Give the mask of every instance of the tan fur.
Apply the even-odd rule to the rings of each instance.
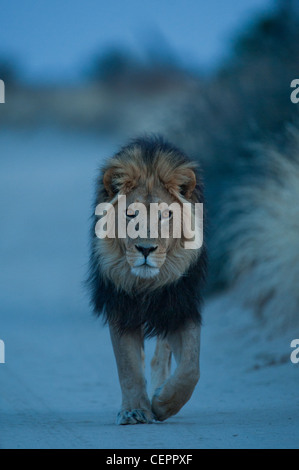
[[[150,167],[145,165],[140,153],[140,149],[135,149],[126,160],[117,157],[111,158],[109,168],[104,172],[103,183],[109,195],[109,202],[114,204],[116,219],[118,215],[118,206],[117,195],[126,195],[127,205],[136,202],[141,202],[149,209],[149,204],[153,202],[160,203],[165,201],[168,205],[176,201],[181,207],[184,202],[195,202],[192,195],[196,182],[194,171],[195,163],[183,164],[174,169],[170,154],[157,154],[154,165]],[[135,250],[136,239],[121,239],[115,238],[95,239],[94,252],[100,256],[103,274],[119,288],[129,293],[136,289],[147,290],[152,290],[173,282],[180,278],[183,274],[199,255],[200,250],[185,250],[184,245],[186,238],[176,239],[172,237],[172,224],[170,220],[170,239],[151,239],[151,243],[158,244],[158,249],[148,257],[157,265],[160,274],[147,279],[132,275],[132,266],[142,255]],[[186,195],[182,196],[180,189],[183,185],[186,189]]]
[[[152,363],[152,403],[148,398],[144,376],[144,360],[142,328],[121,334],[115,326],[110,324],[111,337],[116,358],[120,383],[122,391],[122,406],[117,419],[118,424],[150,423],[153,419],[163,420],[178,412],[190,397],[199,377],[199,325],[190,321],[181,328],[168,334],[166,338],[158,338],[156,351]],[[174,282],[184,275],[192,263],[196,261],[202,249],[184,249],[185,238],[172,238],[172,220],[170,220],[170,238],[159,237],[153,239],[148,236],[142,239],[133,239],[128,236],[124,239],[117,237],[118,229],[116,227],[116,238],[94,239],[93,251],[99,258],[102,275],[111,281],[116,288],[130,294],[139,291],[155,294],[154,290]],[[118,203],[118,195],[126,195],[126,208],[131,204],[142,203],[149,209],[149,204],[165,202],[169,205],[175,202],[182,207],[185,202],[194,203],[198,201],[194,191],[196,185],[195,163],[178,164],[171,153],[158,151],[150,163],[146,164],[142,157],[140,148],[136,147],[127,152],[126,158],[117,155],[110,160],[103,177],[103,184],[108,196],[105,202],[113,204],[116,220],[120,217],[126,217]],[[136,265],[145,257],[136,248],[137,243],[149,243],[156,248],[148,255],[147,259],[150,265],[146,267]],[[178,364],[174,374],[170,376],[170,360],[172,351]],[[101,192],[97,203],[103,203]],[[140,269],[144,270],[139,276]]]

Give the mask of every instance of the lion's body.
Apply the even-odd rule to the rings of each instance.
[[[96,315],[102,315],[109,324],[123,393],[123,404],[118,421],[121,425],[137,422],[149,422],[152,418],[165,419],[179,410],[190,396],[188,385],[182,388],[184,374],[179,375],[180,367],[197,375],[197,370],[186,365],[184,361],[198,363],[201,295],[206,268],[206,252],[204,244],[196,249],[185,249],[184,244],[184,234],[179,238],[164,239],[158,234],[155,238],[148,236],[135,239],[118,237],[118,227],[114,238],[98,238],[95,233],[95,226],[99,217],[93,218],[89,282],[93,307]],[[110,203],[121,218],[118,195],[126,195],[127,206],[141,203],[148,208],[151,203],[177,203],[181,206],[187,202],[193,207],[197,203],[203,203],[202,184],[194,164],[179,150],[158,138],[136,139],[112,158],[102,170],[97,183],[95,207],[102,203]],[[158,336],[157,350],[152,364],[156,391],[151,405],[146,393],[141,364],[141,350],[145,336]],[[173,376],[167,379],[170,368],[160,363],[163,357],[170,361],[171,350],[180,364]],[[173,403],[167,412],[153,402],[164,394],[169,401],[169,394],[173,393]],[[139,212],[131,215],[126,208],[126,224]],[[168,210],[168,221],[171,233],[173,221]],[[162,379],[166,382],[164,388],[156,392]],[[181,349],[183,337],[188,354]],[[195,385],[189,376],[192,390]],[[161,215],[160,224],[166,223]],[[180,398],[176,396],[176,387],[179,392]]]

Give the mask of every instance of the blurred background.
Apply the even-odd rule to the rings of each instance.
[[[205,332],[203,336],[203,357],[204,373],[199,395],[190,406],[196,406],[211,438],[203,445],[235,445],[235,427],[224,442],[222,434],[217,441],[209,425],[217,407],[216,425],[227,418],[235,426],[241,425],[239,445],[248,446],[248,436],[241,433],[245,422],[252,427],[253,445],[269,444],[270,435],[287,446],[296,429],[284,428],[279,416],[291,427],[293,411],[275,411],[299,405],[297,396],[287,384],[296,379],[289,359],[291,339],[298,337],[299,314],[299,105],[291,102],[291,81],[299,77],[299,2],[295,0],[175,0],[127,1],[77,0],[25,1],[0,2],[0,77],[5,83],[5,104],[0,104],[0,203],[1,207],[0,338],[5,341],[7,362],[1,372],[0,402],[4,429],[0,446],[96,446],[113,446],[116,431],[105,431],[98,442],[94,424],[112,423],[119,401],[116,373],[108,332],[92,319],[87,296],[82,284],[87,272],[89,224],[97,168],[130,138],[145,133],[159,133],[180,147],[201,165],[204,177],[208,223],[207,240],[210,264],[206,295]],[[170,446],[162,426],[151,435],[139,433],[135,436],[141,446]],[[198,430],[192,434],[185,427],[177,446],[197,446]],[[269,421],[277,423],[277,433],[261,432],[261,426]],[[123,435],[116,445],[134,447],[137,441]],[[191,430],[195,410],[186,408],[187,418]],[[56,423],[66,425],[58,441]],[[268,410],[272,417],[259,420]],[[239,407],[239,412],[233,416],[231,407]],[[265,335],[275,342],[265,345]],[[70,432],[80,426],[78,436]],[[213,348],[216,343],[221,355]]]
[[[0,77],[5,83],[6,103],[0,107],[1,184],[3,255],[12,272],[3,278],[5,297],[21,271],[20,296],[29,295],[31,282],[41,283],[39,269],[43,264],[46,246],[51,255],[46,262],[54,263],[56,253],[55,280],[67,264],[65,254],[70,251],[70,263],[74,262],[72,248],[78,250],[84,264],[85,226],[95,170],[104,158],[109,156],[128,138],[144,133],[160,133],[179,146],[200,163],[204,172],[209,223],[207,238],[210,256],[210,271],[207,291],[208,295],[235,286],[241,287],[240,296],[262,320],[275,319],[282,324],[298,321],[299,294],[296,286],[299,262],[297,228],[299,177],[298,107],[290,101],[290,82],[299,76],[299,9],[297,0],[256,0],[199,2],[194,0],[168,2],[164,0],[140,3],[136,0],[104,2],[54,1],[38,5],[32,0],[24,3],[14,0],[3,5],[0,20]],[[60,279],[54,292],[64,294]],[[42,296],[47,295],[49,285],[43,285]],[[33,261],[35,252],[42,257]],[[37,252],[26,248],[33,245]],[[27,274],[23,280],[24,264]]]

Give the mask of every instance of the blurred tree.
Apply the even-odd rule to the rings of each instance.
[[[175,87],[182,83],[187,78],[187,74],[176,59],[174,54],[169,52],[169,48],[163,47],[159,48],[159,44],[155,43],[148,48],[142,58],[133,55],[126,50],[119,47],[109,49],[99,56],[94,59],[90,74],[91,78],[97,82],[101,83],[114,91],[125,93],[130,92],[145,94],[158,92]]]
[[[271,15],[264,15],[252,24],[248,32],[237,38],[234,44],[234,49],[235,57],[243,62],[251,56],[255,57],[259,57],[264,54],[272,54],[277,58],[283,54],[287,53],[287,57],[282,57],[284,60],[291,56],[293,51],[297,52],[297,45],[292,42],[299,38],[298,24],[298,20],[297,16],[293,14],[293,10],[290,6],[287,9],[285,1],[275,13]]]
[[[276,0],[277,2],[278,10],[282,12],[287,11],[292,13],[293,14],[299,12],[299,7],[298,0]]]
[[[235,222],[232,217],[220,221],[220,216],[223,212],[222,202],[226,196],[243,176],[257,175],[261,170],[254,162],[253,142],[266,140],[279,142],[282,146],[285,138],[284,133],[286,125],[297,122],[299,107],[290,101],[290,83],[295,78],[299,78],[299,16],[293,12],[298,10],[298,2],[278,2],[277,8],[253,19],[234,40],[231,55],[213,76],[201,82],[185,103],[185,109],[181,109],[180,122],[171,122],[168,134],[172,140],[187,151],[193,158],[198,158],[204,168],[206,187],[206,203],[209,216],[210,233],[207,238],[210,254],[210,289],[224,286],[226,282],[222,269],[226,256],[225,249],[215,238],[219,225],[224,230]],[[258,158],[268,158],[262,154]]]
[[[0,56],[0,79],[2,79],[5,83],[6,87],[8,87],[16,85],[17,81],[18,74],[17,72],[17,68],[13,63],[12,61],[8,59],[3,57],[2,59]]]
[[[128,78],[132,73],[132,72],[140,69],[141,65],[127,50],[117,47],[113,47],[104,52],[102,55],[98,56],[94,59],[92,68],[91,73],[92,79],[98,80],[105,83],[115,83]]]

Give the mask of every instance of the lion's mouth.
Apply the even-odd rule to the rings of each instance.
[[[131,270],[132,274],[143,279],[152,278],[158,275],[159,273],[159,268],[151,266],[147,263],[145,262],[139,266],[135,266],[131,268]]]
[[[137,259],[134,263],[134,267],[138,268],[141,267],[157,268],[155,261],[151,260],[151,259],[147,257],[142,259]]]

